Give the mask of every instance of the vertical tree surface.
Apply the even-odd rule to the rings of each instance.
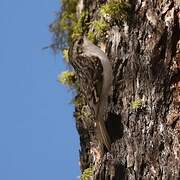
[[[107,120],[107,125],[108,131],[113,142],[109,153],[106,153],[102,156],[100,164],[96,169],[94,179],[101,180],[115,179],[119,180],[124,179],[128,179],[132,180],[139,179],[159,179],[168,180],[180,179],[180,84],[180,1],[176,0],[167,1],[159,0],[150,1],[144,0],[140,1],[131,1],[132,9],[131,21],[121,26],[115,25],[110,28],[105,45],[106,52],[112,64],[114,77],[113,84],[113,96],[109,104],[109,114]],[[81,139],[81,165],[82,169],[86,169],[91,163],[91,148],[89,144],[91,133],[77,121],[77,127],[79,131]],[[91,12],[95,12],[100,2],[96,2],[89,8]]]
[[[133,0],[128,3],[131,5],[131,11],[127,21],[120,23],[114,21],[108,30],[105,38],[103,46],[108,57],[111,62],[113,70],[113,93],[108,102],[108,115],[106,119],[106,124],[108,132],[112,142],[110,151],[99,154],[94,134],[94,130],[91,126],[87,127],[86,120],[80,119],[76,121],[77,127],[80,137],[81,148],[80,153],[80,159],[82,171],[93,165],[94,171],[94,180],[121,180],[126,179],[131,180],[148,179],[176,180],[180,179],[180,0]],[[92,2],[88,1],[82,1],[84,10],[89,12],[89,22],[95,19],[102,4],[107,3],[106,1],[98,0]],[[77,117],[78,108],[76,105],[75,117]]]

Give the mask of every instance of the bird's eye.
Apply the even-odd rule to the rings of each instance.
[[[81,45],[83,43],[83,39],[82,38],[78,41],[78,45]]]

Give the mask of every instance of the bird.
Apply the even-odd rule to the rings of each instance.
[[[108,103],[108,97],[112,92],[112,85],[113,79],[112,66],[107,56],[99,47],[94,44],[84,35],[77,39],[73,44],[69,51],[69,58],[70,56],[69,62],[73,67],[79,80],[80,90],[84,96],[88,105],[93,112],[95,118],[96,130],[101,143],[104,144],[108,151],[110,151],[111,141],[106,127],[104,118],[107,111]]]

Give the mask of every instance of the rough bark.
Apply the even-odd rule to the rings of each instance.
[[[94,180],[121,180],[126,179],[131,180],[148,179],[176,180],[180,179],[180,78],[180,0],[135,0],[131,1],[132,9],[131,20],[126,24],[120,26],[115,25],[109,30],[107,39],[105,45],[106,52],[112,64],[114,77],[113,84],[113,95],[109,101],[109,110],[107,120],[107,126],[112,142],[111,151],[102,155],[94,173]],[[92,144],[90,143],[94,137],[94,131],[89,128],[85,127],[83,121],[77,120],[77,127],[80,137],[81,148],[80,153],[80,159],[82,171],[90,166],[93,161]],[[99,0],[92,3],[85,1],[85,8],[88,8],[91,14],[91,19],[95,15],[99,6],[102,2]],[[138,107],[132,107],[132,102],[140,101]]]

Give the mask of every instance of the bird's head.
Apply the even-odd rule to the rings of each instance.
[[[72,62],[77,59],[77,57],[81,56],[83,52],[83,47],[84,39],[82,35],[81,37],[80,37],[74,41],[69,49],[69,50],[70,63],[74,63]]]
[[[78,54],[78,55],[83,53],[83,48],[84,38],[83,37],[79,37],[74,43],[73,47],[74,53]]]

